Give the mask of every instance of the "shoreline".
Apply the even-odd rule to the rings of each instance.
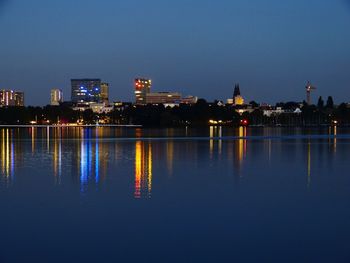
[[[82,127],[116,127],[135,128],[139,128],[144,127],[141,125],[128,125],[100,124],[99,125],[95,124],[87,125],[89,124],[83,125],[68,124],[66,125],[35,125],[29,124],[27,125],[0,125],[0,128],[43,128],[63,128]]]

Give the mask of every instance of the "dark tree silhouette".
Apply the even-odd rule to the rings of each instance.
[[[317,106],[319,110],[320,108],[320,110],[324,108],[324,102],[322,98],[322,96],[320,96],[318,100]]]
[[[327,100],[326,107],[330,109],[333,109],[334,108],[334,104],[332,96],[329,96]]]

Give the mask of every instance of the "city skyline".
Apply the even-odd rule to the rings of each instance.
[[[246,100],[240,93],[240,84],[236,82],[233,86],[233,97],[228,96],[227,98],[216,98],[211,101],[206,98],[200,98],[197,96],[189,95],[182,97],[182,94],[174,90],[170,91],[158,90],[151,92],[152,80],[144,78],[135,78],[133,85],[134,98],[129,101],[122,101],[128,103],[143,104],[167,104],[166,102],[160,99],[153,100],[151,97],[168,97],[174,94],[178,99],[174,98],[171,103],[194,103],[199,99],[203,99],[208,102],[219,101],[229,104],[242,105],[248,105],[257,103],[261,105],[272,105],[280,103],[293,102],[301,103],[304,102],[310,105],[316,105],[321,98],[331,97],[333,101],[333,95],[324,96],[313,94],[317,88],[308,81],[305,87],[306,97],[295,101],[281,100],[274,103],[269,103],[255,99]],[[75,104],[84,103],[93,103],[111,105],[117,102],[123,102],[117,98],[111,98],[109,95],[110,84],[98,78],[84,78],[80,79],[71,79],[70,95],[69,99],[63,100],[63,93],[62,89],[54,88],[50,90],[50,94],[49,103],[44,103],[44,105],[24,105],[24,97],[15,105],[10,104],[12,103],[3,103],[3,106],[44,106],[47,105],[56,106],[64,102],[67,102]],[[139,102],[140,93],[144,88],[147,90]],[[20,91],[15,93],[19,93],[24,96],[24,92]],[[339,103],[349,103],[348,101],[344,100]],[[13,92],[15,90],[7,89],[8,92]],[[145,99],[149,96],[149,100]],[[149,86],[142,86],[146,84]]]
[[[240,83],[247,100],[257,100],[269,103],[281,101],[298,101],[305,96],[305,84],[308,79],[317,87],[315,97],[332,95],[337,103],[350,96],[350,78],[347,73],[350,59],[348,25],[350,17],[349,1],[342,0],[332,1],[275,1],[221,1],[217,2],[205,1],[200,5],[183,1],[172,3],[134,1],[121,3],[85,1],[50,3],[41,0],[31,3],[13,0],[0,2],[0,28],[4,37],[0,54],[1,89],[23,90],[26,94],[35,90],[37,94],[28,98],[26,105],[46,105],[47,93],[54,87],[61,89],[65,95],[70,91],[69,78],[98,77],[110,82],[110,98],[131,102],[133,97],[132,82],[136,75],[153,78],[155,90],[172,90],[210,100],[227,98],[231,91],[233,83]],[[100,19],[80,19],[77,13],[92,13]],[[148,14],[146,21],[143,14]]]

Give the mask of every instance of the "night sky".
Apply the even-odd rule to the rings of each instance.
[[[111,84],[111,100],[133,101],[133,78],[139,76],[151,77],[153,81],[153,91],[179,91],[186,95],[195,95],[211,100],[232,97],[234,82],[240,82],[242,95],[248,100],[273,103],[278,101],[305,100],[305,85],[308,79],[319,89],[313,94],[313,102],[320,96],[334,95],[335,102],[350,101],[350,0],[200,0],[194,1],[186,0],[130,0],[126,1],[96,0],[62,0],[58,1],[38,0],[0,0],[0,88],[23,90],[26,94],[26,104],[44,105],[49,103],[50,88],[62,88],[67,101],[70,97],[70,78],[101,78]]]

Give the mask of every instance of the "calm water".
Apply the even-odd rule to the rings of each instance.
[[[350,262],[350,135],[350,130],[330,128],[318,129],[270,129],[256,128],[224,129],[212,127],[199,129],[161,129],[81,128],[44,128],[0,129],[0,224],[0,262],[223,262]]]

